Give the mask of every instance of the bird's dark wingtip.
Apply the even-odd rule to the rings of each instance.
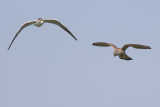
[[[73,35],[72,37],[77,41],[78,41],[77,38],[76,39]]]
[[[8,48],[8,52],[9,50],[11,46],[11,44]]]
[[[129,59],[123,59],[129,61],[130,60],[134,60],[131,58],[127,58]]]

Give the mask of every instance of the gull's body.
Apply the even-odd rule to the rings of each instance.
[[[45,23],[50,23],[58,25],[60,27],[67,32],[76,40],[77,40],[73,34],[65,27],[62,23],[55,19],[45,19],[39,18],[36,20],[27,22],[22,25],[19,30],[14,37],[8,49],[9,50],[12,44],[20,32],[26,27],[30,25],[34,24],[34,26],[40,27]]]
[[[113,55],[115,56],[119,56],[120,59],[128,60],[132,60],[132,58],[126,55],[125,51],[128,47],[132,46],[131,47],[139,49],[151,49],[150,46],[148,46],[137,44],[126,44],[121,48],[117,48],[114,44],[102,42],[97,42],[92,44],[95,46],[100,46],[105,47],[112,46],[114,49]]]

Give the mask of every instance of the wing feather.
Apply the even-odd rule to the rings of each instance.
[[[8,50],[9,50],[12,44],[20,32],[26,27],[34,23],[36,21],[29,21],[31,22],[24,23],[20,28],[18,32],[17,32],[9,46]]]
[[[116,46],[110,43],[102,42],[98,42],[94,43],[91,45],[104,47],[112,46],[114,48],[118,48]]]
[[[139,49],[151,49],[151,47],[149,46],[137,44],[126,44],[122,47],[122,51],[123,49],[124,51],[129,47],[131,47]]]
[[[75,36],[66,28],[68,27],[65,27],[62,23],[55,19],[44,19],[46,20],[42,20],[46,23],[50,23],[58,25],[60,27],[67,32],[76,40],[77,40]]]

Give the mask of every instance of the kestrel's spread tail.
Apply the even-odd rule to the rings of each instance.
[[[133,59],[125,54],[127,53],[121,53],[123,54],[119,54],[119,58],[122,59],[127,60],[131,60]]]

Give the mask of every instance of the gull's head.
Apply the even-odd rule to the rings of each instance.
[[[42,18],[38,18],[37,20],[44,20]]]
[[[41,27],[44,23],[42,18],[38,18],[35,23],[34,25],[38,27]]]

